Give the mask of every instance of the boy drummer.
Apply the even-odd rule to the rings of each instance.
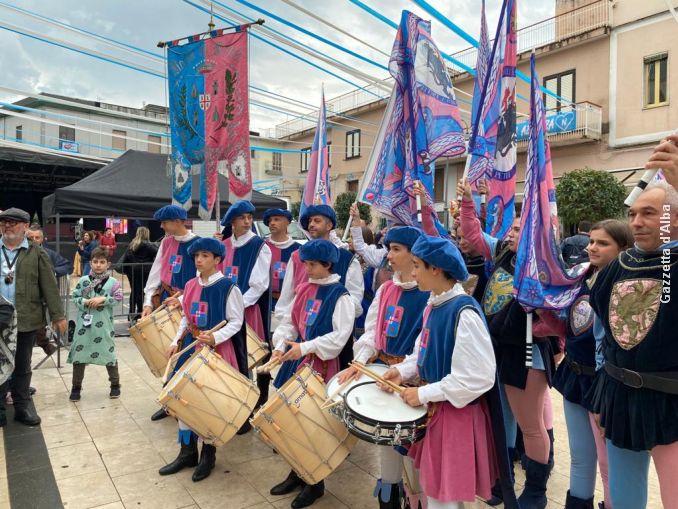
[[[224,246],[217,239],[202,238],[195,241],[189,249],[188,253],[194,260],[199,276],[188,281],[185,287],[182,302],[184,315],[177,334],[168,353],[169,357],[175,353],[180,345],[187,345],[196,340],[200,342],[197,346],[208,345],[214,347],[216,352],[233,367],[242,372],[247,363],[243,332],[244,307],[242,294],[237,286],[223,275],[217,267],[224,257]],[[204,443],[198,460],[197,435],[191,431],[186,424],[179,420],[179,441],[181,449],[176,459],[159,470],[160,475],[171,475],[186,467],[197,466],[192,477],[193,482],[197,482],[208,477],[215,464],[216,447]],[[191,349],[180,356],[176,364],[175,374],[196,350]],[[215,332],[206,332],[224,320],[228,323]]]
[[[420,480],[430,508],[460,509],[465,501],[473,502],[477,494],[487,499],[496,476],[495,456],[488,408],[482,396],[494,386],[496,365],[489,333],[482,317],[482,312],[475,300],[466,295],[458,282],[468,279],[468,273],[459,250],[447,239],[423,235],[415,243],[412,249],[415,277],[421,290],[432,292],[423,317],[423,327],[412,354],[386,372],[384,378],[398,384],[419,377],[424,384],[419,387],[405,389],[401,396],[406,403],[412,406],[428,405],[431,416],[424,439],[411,447],[409,453],[420,473]]]
[[[339,355],[351,336],[355,317],[355,306],[346,288],[339,281],[341,276],[332,273],[333,265],[339,261],[339,250],[329,240],[315,239],[300,247],[299,254],[309,280],[296,287],[292,305],[273,335],[275,349],[271,356],[280,360],[282,365],[274,382],[274,387],[281,388],[300,366],[308,364],[323,377],[325,383],[339,371]],[[271,495],[285,495],[300,487],[303,491],[292,501],[291,508],[296,509],[309,506],[324,494],[324,480],[312,486],[305,484],[292,470],[286,480],[271,489]]]
[[[365,324],[365,332],[353,347],[355,360],[362,363],[373,362],[391,365],[404,361],[405,356],[412,353],[416,339],[421,331],[423,314],[430,294],[420,290],[413,276],[413,267],[411,249],[423,232],[417,228],[407,226],[390,228],[385,237],[384,244],[388,248],[387,258],[394,272],[393,279],[385,282],[377,291],[367,313]],[[403,472],[402,456],[392,447],[380,446],[379,450],[381,462],[381,478],[377,482],[375,492],[381,509],[394,509],[400,507],[401,493],[400,489]],[[349,367],[340,374],[339,383],[343,383],[351,378],[359,378],[360,374],[355,368]]]

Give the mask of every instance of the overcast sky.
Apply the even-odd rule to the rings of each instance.
[[[137,107],[146,103],[165,104],[164,80],[0,29],[0,85],[35,92],[47,92]],[[3,0],[48,17],[151,51],[160,52],[156,45],[159,40],[168,40],[206,30],[209,16],[181,0]],[[250,83],[264,89],[315,104],[319,102],[321,83],[325,85],[326,97],[330,98],[351,90],[351,86],[260,41],[251,38],[250,63]],[[294,0],[300,5],[389,54],[396,31],[346,0]],[[122,51],[7,9],[0,5],[0,26],[12,25],[30,29],[149,67],[162,72],[162,65],[137,55]],[[255,4],[356,52],[386,65],[386,57],[309,17],[279,0],[249,0]],[[432,5],[477,39],[479,30],[480,0],[428,0]],[[342,52],[271,19],[267,19],[266,25],[378,78],[386,78],[385,71]],[[518,28],[554,15],[554,0],[519,0],[518,5]],[[406,0],[364,0],[367,4],[397,23],[402,9],[408,9],[425,19],[432,18],[413,2]],[[433,39],[442,51],[451,53],[468,47],[468,43],[435,20],[431,23]],[[255,107],[251,107],[251,126],[253,130],[272,127],[290,117]],[[494,34],[501,4],[501,0],[487,0],[487,13],[490,37]],[[267,17],[233,0],[220,0],[223,4],[250,17]],[[15,100],[19,97],[0,92],[0,101]],[[332,71],[354,81],[358,79],[333,69]],[[217,27],[225,26],[224,22],[216,20]]]

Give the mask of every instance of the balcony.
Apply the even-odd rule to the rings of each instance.
[[[610,0],[599,0],[593,3],[572,10],[519,29],[517,33],[518,49],[519,54],[534,49],[543,48],[551,45],[569,43],[573,38],[577,38],[601,29],[606,30],[610,25]],[[471,47],[450,55],[473,69],[476,65],[477,53],[477,48]],[[465,73],[462,71],[458,71],[457,76]],[[489,46],[492,47],[492,40]]]
[[[567,108],[563,108],[559,111],[555,110],[546,110],[548,140],[552,146],[560,146],[588,141],[596,141],[601,139],[602,131],[602,107],[589,102],[581,102]],[[527,147],[529,136],[529,124],[526,118],[523,122],[520,118],[516,126],[519,150]]]

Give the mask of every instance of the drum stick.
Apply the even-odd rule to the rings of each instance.
[[[341,402],[341,400],[333,401],[336,396],[352,381],[354,380],[352,376],[344,382],[330,395],[326,399],[321,408],[322,409],[328,408],[333,406],[337,403]]]
[[[354,361],[351,365],[357,369],[357,370],[376,381],[388,386],[396,392],[401,393],[403,392],[405,388],[387,380],[386,380],[360,363]]]
[[[162,303],[155,311],[154,309],[152,313],[150,314],[152,314],[156,313],[167,307],[167,304]],[[182,292],[181,291],[177,291],[177,292],[169,297],[170,298],[177,298],[182,295]]]
[[[197,339],[180,351],[175,353],[169,358],[164,374],[162,378],[163,383],[167,382],[167,377],[171,366],[173,362],[177,359],[183,354],[195,346],[199,342]],[[228,323],[225,319],[218,324],[206,333],[211,333],[215,332],[225,326]]]
[[[257,373],[270,373],[271,370],[280,363],[280,362],[279,358],[275,357],[277,358],[273,358],[263,365],[258,367],[256,370]]]
[[[320,407],[320,410],[326,410],[334,407],[342,403],[342,400],[333,401],[328,403],[327,399]]]

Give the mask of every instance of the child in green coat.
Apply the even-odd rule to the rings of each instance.
[[[73,341],[67,361],[73,365],[72,390],[70,396],[70,401],[79,401],[86,364],[106,365],[110,383],[110,398],[118,398],[120,394],[120,384],[114,339],[113,307],[124,299],[121,284],[111,276],[109,254],[106,249],[99,247],[93,250],[90,261],[91,270],[89,274],[80,278],[71,296],[79,312]]]

